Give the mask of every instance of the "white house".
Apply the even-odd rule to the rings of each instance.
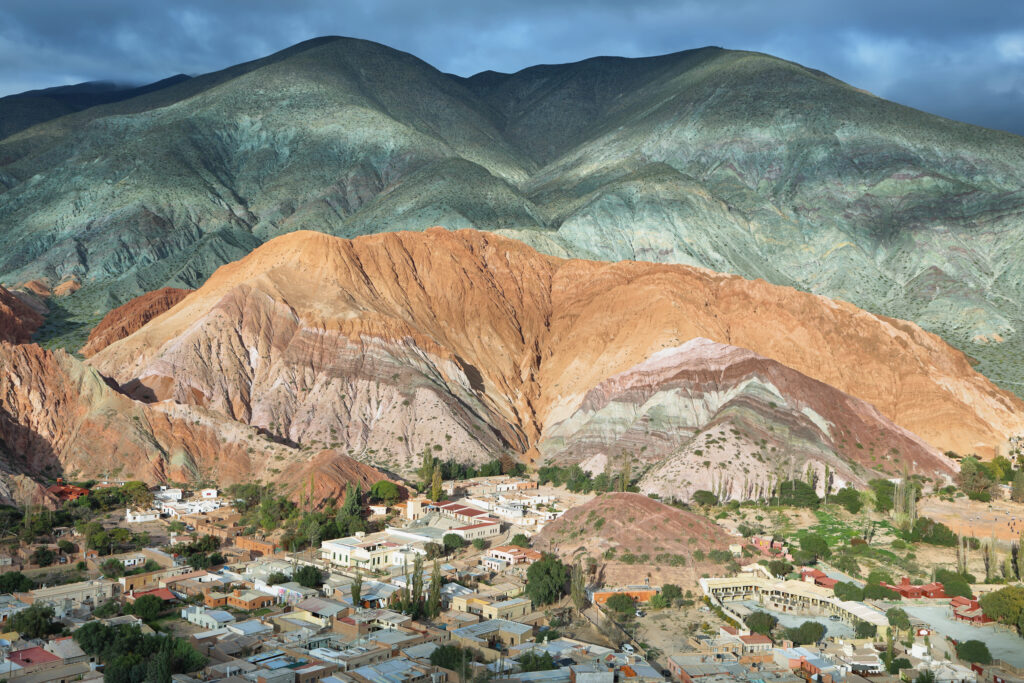
[[[160,512],[157,510],[136,510],[134,511],[130,508],[126,508],[126,523],[137,523],[155,521],[160,518]]]
[[[199,491],[200,498],[205,499],[216,499],[218,496],[218,490],[214,488],[206,488]]]
[[[235,618],[228,612],[224,610],[212,609],[208,609],[202,606],[194,605],[185,608],[181,610],[181,617],[188,622],[209,630],[220,628],[234,622]]]

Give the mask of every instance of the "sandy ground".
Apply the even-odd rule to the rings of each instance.
[[[994,500],[989,503],[971,501],[965,497],[950,502],[934,499],[923,500],[919,503],[918,512],[919,516],[931,518],[948,526],[955,532],[979,538],[989,538],[994,534],[997,539],[1004,541],[1017,541],[1024,532],[1024,505],[1006,500]]]
[[[686,641],[689,635],[702,632],[702,628],[706,623],[716,634],[723,623],[713,612],[700,611],[701,602],[694,606],[687,608],[673,608],[645,611],[644,616],[633,620],[637,630],[637,639],[665,653],[671,654],[692,650]],[[632,625],[626,628],[633,633]]]

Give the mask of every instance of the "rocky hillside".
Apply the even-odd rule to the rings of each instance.
[[[333,447],[396,472],[411,472],[425,446],[448,458],[483,460],[504,449],[559,462],[619,456],[623,449],[650,451],[647,462],[667,462],[687,449],[702,464],[701,443],[724,429],[741,433],[724,450],[749,455],[750,483],[795,466],[772,453],[801,454],[854,479],[871,469],[898,472],[902,462],[929,476],[949,474],[953,467],[936,450],[989,452],[1022,427],[1022,403],[972,370],[965,356],[911,324],[874,316],[842,302],[693,267],[630,262],[566,261],[538,253],[518,242],[481,232],[434,229],[345,240],[307,231],[280,237],[215,273],[206,284],[140,330],[98,352],[88,362],[136,398],[199,405],[306,447]]]
[[[19,343],[27,342],[31,336],[43,323],[43,317],[15,295],[2,287],[0,287],[0,342]]]
[[[129,335],[182,300],[191,290],[167,287],[144,294],[110,311],[91,331],[86,344],[80,349],[80,353],[87,359],[110,344]]]
[[[632,467],[644,472],[639,484],[642,492],[686,500],[698,489],[712,490],[722,499],[760,498],[770,491],[773,480],[802,478],[810,468],[823,481],[827,468],[837,489],[848,483],[863,487],[868,471],[908,465],[909,471],[951,476],[956,472],[951,462],[918,437],[892,423],[869,404],[750,351],[698,337],[678,347],[660,350],[638,365],[605,380],[588,392],[573,415],[550,427],[540,448],[597,473],[610,466],[614,472],[629,458]]]
[[[695,582],[700,573],[715,563],[708,560],[709,552],[727,550],[730,544],[743,543],[741,538],[731,536],[707,517],[664,504],[645,495],[630,493],[612,493],[599,496],[587,503],[570,509],[561,517],[546,525],[542,532],[531,540],[535,549],[556,553],[566,562],[589,557],[598,561],[600,582],[610,585],[637,584],[648,578],[654,586],[666,582],[686,583]]]
[[[308,495],[309,461],[317,462],[317,501],[326,497],[323,492],[343,488],[346,481],[355,481],[364,486],[387,476],[330,450],[317,455],[276,442],[252,427],[233,421],[214,411],[170,402],[150,405],[131,400],[114,390],[97,372],[63,352],[48,352],[33,344],[13,345],[0,341],[0,443],[0,501],[10,502],[12,485],[21,474],[44,480],[59,476],[86,478],[120,476],[154,483],[172,481],[214,481],[221,485],[260,480],[282,482],[294,492]]]
[[[0,281],[9,286],[38,278],[54,286],[74,276],[83,286],[60,303],[63,317],[43,335],[61,344],[81,338],[68,328],[90,326],[97,316],[139,294],[166,286],[197,287],[216,269],[276,235],[306,227],[344,236],[435,225],[504,231],[551,254],[608,260],[631,259],[699,265],[847,300],[871,312],[915,321],[977,359],[981,370],[1014,391],[1024,382],[1024,244],[1019,225],[1024,203],[1024,139],[935,117],[885,101],[822,74],[766,55],[709,48],[646,59],[597,58],[573,64],[535,67],[513,74],[482,73],[467,80],[445,74],[409,55],[365,41],[324,37],[262,59],[44,121],[0,140]]]

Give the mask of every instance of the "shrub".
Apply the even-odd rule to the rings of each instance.
[[[698,505],[705,507],[711,507],[716,506],[720,503],[718,497],[710,491],[704,490],[697,490],[692,496],[692,501]]]
[[[860,493],[851,487],[847,486],[840,490],[833,496],[832,500],[836,503],[842,506],[850,513],[855,514],[859,512],[863,505],[861,498]]]

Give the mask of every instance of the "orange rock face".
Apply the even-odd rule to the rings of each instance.
[[[130,335],[154,318],[169,310],[189,294],[192,290],[167,287],[144,294],[110,311],[91,332],[87,341],[80,351],[85,358],[90,357],[110,344]]]
[[[0,340],[16,344],[28,342],[32,334],[43,322],[43,317],[33,310],[16,296],[0,286]]]
[[[548,429],[570,417],[596,385],[639,364],[656,352],[698,337],[751,350],[875,406],[883,415],[940,450],[989,454],[1011,434],[1024,432],[1024,403],[973,371],[965,356],[913,324],[872,315],[849,304],[772,285],[685,266],[632,262],[608,263],[559,259],[539,254],[523,244],[481,232],[432,229],[423,233],[388,233],[346,240],[312,232],[297,232],[274,239],[239,261],[221,268],[180,306],[95,355],[89,363],[139,397],[200,405],[305,445],[340,441],[360,451],[372,441],[415,453],[445,433],[455,454],[493,453],[494,441],[522,454],[542,442]],[[430,417],[446,426],[428,431]]]
[[[148,405],[136,402],[112,389],[97,372],[63,352],[49,352],[33,344],[13,345],[0,342],[0,439],[10,457],[4,464],[4,473],[23,473],[35,477],[102,477],[114,474],[151,483],[169,481],[190,481],[200,477],[225,484],[259,480],[293,483],[280,476],[281,472],[303,472],[310,456],[300,450],[272,441],[252,428],[203,408],[169,403]],[[324,490],[343,488],[348,478],[363,486],[385,476],[336,452],[317,455],[318,474],[325,479],[317,485]],[[0,476],[0,498],[14,498],[11,476]]]

